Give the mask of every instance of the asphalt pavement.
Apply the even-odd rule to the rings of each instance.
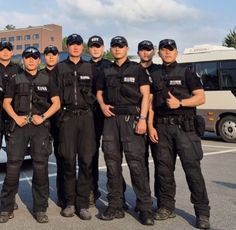
[[[71,218],[65,218],[60,215],[60,209],[56,204],[57,199],[56,190],[56,167],[54,155],[50,156],[49,165],[50,189],[49,207],[48,209],[49,223],[45,224],[38,224],[32,216],[32,197],[31,188],[32,170],[30,161],[24,163],[21,173],[19,191],[16,200],[20,208],[14,212],[15,217],[4,224],[0,224],[0,230],[26,230],[35,229],[46,230],[50,229],[65,230],[72,230],[76,229],[83,230],[87,230],[91,229],[102,230],[110,229],[115,230],[133,229],[137,230],[141,229],[182,230],[186,230],[195,229],[195,218],[193,208],[190,202],[190,195],[182,168],[179,160],[177,160],[175,174],[177,187],[176,196],[176,218],[165,220],[167,221],[155,221],[155,226],[143,226],[138,220],[138,214],[134,211],[135,203],[135,195],[132,189],[128,168],[125,159],[123,165],[123,174],[127,183],[126,198],[129,209],[126,213],[125,218],[111,221],[103,221],[99,219],[99,213],[106,208],[107,204],[106,175],[106,169],[102,153],[101,151],[99,167],[100,173],[99,187],[102,194],[101,198],[97,202],[96,206],[90,209],[93,216],[91,221],[84,221],[75,216]],[[202,161],[202,170],[204,175],[209,197],[211,209],[211,230],[236,230],[236,169],[236,145],[231,143],[226,143],[213,135],[207,134],[202,142],[204,153],[204,157]],[[154,169],[152,160],[150,157],[149,169],[150,167],[150,183],[153,199],[153,211],[156,207],[156,202],[153,191],[154,179],[153,181]],[[5,168],[5,164],[0,164],[0,188],[1,190],[4,178]]]

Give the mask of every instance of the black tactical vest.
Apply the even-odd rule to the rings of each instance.
[[[58,65],[59,77],[59,87],[61,91],[61,98],[62,106],[68,109],[86,109],[93,105],[96,100],[96,96],[92,93],[93,81],[94,81],[92,71],[92,67],[90,63],[85,63],[85,62],[78,66],[76,65],[69,65],[65,62],[63,62]]]
[[[186,83],[186,76],[185,78],[186,67],[182,67],[178,64],[173,70],[168,73],[163,69],[163,67],[153,72],[151,76],[152,80],[153,98],[153,107],[156,114],[157,115],[161,116],[170,115],[183,115],[190,116],[194,115],[195,108],[191,108],[183,107],[175,109],[169,109],[166,104],[166,99],[169,98],[168,91],[178,99],[180,100],[188,98],[192,97],[191,96],[191,92],[188,87]]]
[[[106,85],[104,93],[104,100],[106,104],[109,104],[115,106],[140,106],[142,96],[139,90],[138,76],[139,68],[137,63],[130,63],[128,67],[122,72],[118,72],[114,67],[105,68],[104,70],[105,76],[105,85]]]
[[[16,91],[15,95],[13,99],[13,105],[15,112],[19,115],[28,115],[30,116],[35,114],[39,114],[39,115],[47,111],[50,106],[48,102],[49,98],[49,78],[46,74],[40,73],[35,77],[32,77],[32,80],[30,80],[26,77],[24,73],[16,75],[15,79],[16,85]]]

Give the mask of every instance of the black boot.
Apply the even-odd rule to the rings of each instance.
[[[147,211],[140,211],[139,216],[140,222],[144,225],[154,225],[154,219],[152,213],[153,212]]]
[[[208,216],[204,216],[200,215],[196,217],[196,228],[203,229],[209,229],[210,227],[209,217]]]
[[[119,208],[109,207],[101,214],[100,219],[105,220],[113,220],[114,218],[121,219],[119,218],[124,218],[125,216],[125,214],[122,208]]]

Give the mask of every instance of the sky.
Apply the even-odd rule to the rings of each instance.
[[[205,1],[197,0],[39,0],[7,0],[0,8],[0,28],[3,29],[6,25],[11,24],[17,28],[21,28],[31,26],[38,26],[48,24],[57,24],[63,26],[63,37],[73,33],[77,33],[83,36],[85,43],[91,35],[99,35],[103,37],[106,49],[110,48],[110,41],[112,37],[119,35],[126,37],[128,41],[131,55],[137,54],[137,44],[143,40],[151,40],[156,47],[161,39],[170,38],[175,40],[177,44],[179,52],[183,52],[184,48],[188,48],[197,45],[204,44],[221,45],[226,35],[236,27],[236,0],[203,0]]]

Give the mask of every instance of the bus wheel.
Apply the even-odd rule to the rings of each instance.
[[[236,143],[236,117],[234,116],[224,116],[219,122],[218,126],[218,130],[220,135],[224,141],[229,142]]]

